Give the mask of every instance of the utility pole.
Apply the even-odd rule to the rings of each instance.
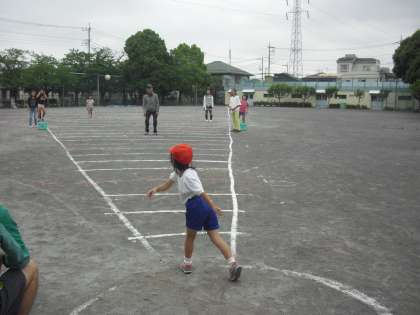
[[[264,81],[264,56],[262,56],[261,59],[261,73],[262,81]]]
[[[302,0],[294,0],[293,10],[286,13],[286,19],[288,20],[290,15],[292,15],[292,21],[291,42],[289,58],[289,64],[293,75],[298,78],[303,76],[302,37],[302,30],[301,19],[302,13],[306,13],[306,14],[309,19],[309,10],[302,10]],[[288,0],[286,0],[287,6],[288,4]]]
[[[88,55],[90,58],[91,50],[91,25],[90,22],[87,29],[88,35],[87,45],[88,47]]]
[[[272,44],[269,42],[268,49],[268,70],[267,75],[269,76],[271,75],[271,71],[272,55],[274,54],[275,50],[276,47],[270,45]]]

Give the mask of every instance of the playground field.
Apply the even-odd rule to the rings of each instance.
[[[9,208],[19,225],[25,240],[40,268],[40,289],[32,315],[93,314],[309,314],[420,314],[420,118],[419,114],[340,110],[252,108],[249,117],[249,131],[231,135],[226,109],[217,106],[213,123],[204,122],[200,107],[162,107],[159,118],[159,136],[143,136],[144,122],[140,107],[97,107],[94,118],[90,121],[84,108],[48,109],[49,130],[42,131],[27,127],[27,110],[0,110],[0,202]],[[194,257],[195,270],[192,275],[184,275],[176,269],[183,257],[184,209],[175,189],[150,201],[144,196],[147,190],[168,177],[171,172],[167,148],[180,141],[193,145],[195,163],[206,190],[225,211],[220,221],[222,235],[231,245],[244,269],[241,279],[236,283],[227,282],[226,262],[204,234],[197,239]]]

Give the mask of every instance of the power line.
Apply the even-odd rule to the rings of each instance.
[[[82,40],[79,38],[69,37],[57,36],[42,34],[27,33],[8,31],[4,31],[0,30],[0,33],[8,34],[12,34],[26,36],[31,36],[48,38],[57,39],[63,39],[70,40],[78,41]]]
[[[30,25],[41,27],[57,28],[64,29],[74,29],[83,30],[83,27],[77,26],[60,25],[54,24],[48,24],[32,22],[25,21],[13,19],[2,17],[0,17],[0,21],[11,23],[19,24]]]

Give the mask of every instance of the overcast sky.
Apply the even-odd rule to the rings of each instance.
[[[289,7],[284,0],[211,0],[35,0],[0,0],[0,45],[0,49],[16,47],[61,57],[71,48],[86,49],[82,41],[87,38],[87,33],[79,29],[53,28],[7,22],[1,18],[13,19],[21,21],[49,24],[84,27],[91,23],[93,47],[107,46],[118,52],[123,52],[125,38],[138,31],[147,28],[155,30],[165,41],[169,50],[183,42],[200,46],[206,54],[206,62],[217,60],[228,61],[229,46],[232,51],[232,64],[256,74],[261,72],[261,57],[268,55],[268,42],[277,47],[273,59],[272,72],[285,72],[289,57],[291,25],[291,16],[286,20],[286,12],[292,10],[293,0],[289,0]],[[310,4],[302,0],[304,9],[309,10],[309,19],[303,14],[302,21],[304,73],[327,72],[336,72],[336,59],[347,53],[355,53],[362,57],[373,57],[379,59],[383,66],[392,67],[392,54],[397,45],[389,44],[399,40],[403,36],[408,36],[420,27],[420,0],[349,0],[345,1],[331,0],[311,0]]]

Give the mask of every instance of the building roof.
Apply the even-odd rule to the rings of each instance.
[[[337,80],[337,75],[335,74],[330,74],[322,72],[307,76],[303,78],[302,77],[302,81],[330,81],[332,82]]]
[[[212,75],[229,75],[244,76],[248,77],[253,76],[253,74],[223,62],[219,61],[215,61],[206,65],[208,73]]]
[[[275,73],[273,79],[274,82],[285,82],[298,81],[298,79],[297,78],[293,76],[288,73],[282,72],[284,73]]]
[[[378,61],[377,59],[373,58],[359,58],[354,54],[348,54],[344,56],[346,57],[342,57],[338,59],[337,58],[337,63],[349,62],[354,63],[377,63]]]

